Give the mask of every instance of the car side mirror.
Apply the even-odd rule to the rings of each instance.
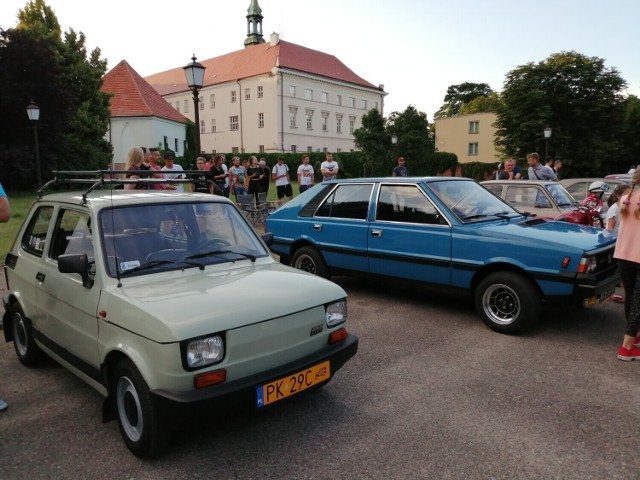
[[[75,273],[80,275],[82,279],[84,288],[92,288],[94,281],[89,275],[89,265],[88,258],[86,253],[81,253],[79,254],[65,254],[58,256],[58,270],[62,273]]]
[[[269,248],[272,245],[273,241],[273,233],[269,232],[269,233],[260,234],[262,239]]]

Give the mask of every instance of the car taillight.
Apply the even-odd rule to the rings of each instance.
[[[329,344],[332,345],[337,343],[346,339],[348,334],[346,328],[341,328],[331,333],[329,337]]]

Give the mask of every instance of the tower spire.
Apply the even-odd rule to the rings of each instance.
[[[247,37],[244,42],[245,47],[260,44],[265,42],[262,30],[262,21],[263,19],[262,12],[257,0],[252,0],[247,11]]]

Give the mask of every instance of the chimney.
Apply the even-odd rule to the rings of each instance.
[[[275,46],[278,45],[279,41],[280,41],[279,34],[275,32],[272,32],[270,36],[270,44],[271,46]]]

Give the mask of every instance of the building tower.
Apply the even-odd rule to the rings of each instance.
[[[248,9],[246,19],[247,17],[247,37],[244,42],[245,47],[260,44],[265,42],[262,30],[262,23],[263,17],[257,0],[251,0],[251,3]]]

